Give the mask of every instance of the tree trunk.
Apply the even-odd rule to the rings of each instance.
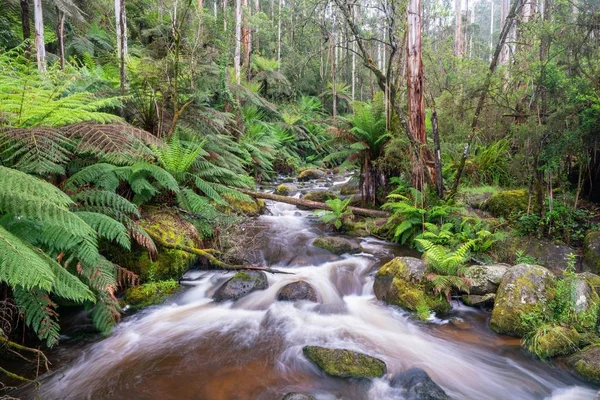
[[[64,32],[65,14],[58,9],[58,7],[56,8],[57,14],[57,31],[59,58],[59,62],[62,71],[65,67],[65,60],[64,37]]]
[[[246,68],[246,72],[249,79],[250,76],[250,57],[252,48],[250,25],[249,27],[250,10],[248,6],[248,0],[242,0],[242,30],[241,35],[243,47],[243,61],[242,65]]]
[[[203,0],[198,0],[197,5],[198,3],[198,10],[201,12],[203,9]]]
[[[117,7],[115,11],[117,16],[117,29],[118,47],[120,62],[120,92],[121,96],[125,96],[125,80],[126,82],[125,60],[127,52],[127,37],[125,14],[125,0],[115,0],[115,7]]]
[[[325,203],[285,196],[261,192],[255,192],[244,189],[235,189],[249,196],[254,198],[271,200],[288,204],[299,205],[307,208],[316,209],[331,210],[331,207]],[[348,207],[348,209],[352,211],[353,214],[367,217],[384,218],[391,216],[388,212],[377,210],[368,209],[356,207]]]
[[[279,5],[278,14],[278,22],[277,27],[278,25],[277,36],[277,61],[280,66],[281,60],[281,18],[282,4],[282,0],[279,0],[278,5]]]
[[[336,41],[337,35],[336,28],[336,16],[334,12],[333,19],[333,25],[331,38],[330,42],[331,54],[331,71],[332,93],[332,114],[334,121],[337,117],[337,87],[336,70],[337,66]]]
[[[510,55],[510,46],[506,43],[504,43],[501,50],[500,57],[498,62],[500,65],[504,65],[508,64],[508,62]],[[501,26],[505,26],[508,14],[510,4],[510,0],[501,0]],[[507,39],[510,35],[510,31],[507,37]]]
[[[455,0],[455,29],[454,46],[453,53],[455,57],[463,57],[464,53],[463,33],[462,24],[462,11],[461,0]]]
[[[29,0],[20,0],[21,10],[21,18],[22,28],[23,40],[27,40],[31,38],[30,14],[29,9]]]
[[[35,36],[35,41],[37,61],[38,70],[42,72],[46,72],[46,58],[45,53],[44,30],[43,14],[42,5],[42,0],[34,0],[34,14]]]
[[[441,149],[441,145],[439,136],[439,132],[437,116],[437,112],[436,107],[434,102],[432,105],[432,113],[431,117],[432,129],[432,134],[434,142],[434,152],[435,172],[435,176],[436,190],[439,198],[443,199],[444,193],[442,170]]]
[[[238,85],[241,81],[241,51],[242,33],[242,29],[241,27],[242,23],[242,19],[241,0],[236,0],[236,6],[235,13],[236,17],[235,34],[235,47],[234,60],[235,80]]]
[[[223,0],[222,7],[223,5],[223,31],[226,32],[227,32],[227,8],[228,0]]]
[[[407,85],[408,107],[408,121],[410,129],[420,147],[419,151],[424,155],[423,151],[426,147],[427,141],[425,126],[425,107],[424,103],[423,78],[422,46],[421,27],[421,0],[409,0],[407,11],[408,24],[406,50],[407,48]],[[413,157],[413,186],[419,190],[423,190],[425,183],[425,169],[429,166]],[[427,162],[430,158],[422,157],[423,161]]]

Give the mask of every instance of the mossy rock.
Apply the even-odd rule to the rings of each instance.
[[[492,264],[488,265],[476,265],[468,267],[465,271],[464,276],[469,279],[469,295],[484,295],[496,292],[504,274],[506,273],[510,266],[505,264]]]
[[[374,286],[374,292],[377,298],[389,304],[395,305],[410,311],[419,312],[422,319],[428,316],[422,311],[431,310],[442,316],[446,315],[451,311],[451,306],[446,299],[429,291],[425,285],[424,278],[426,271],[426,267],[423,261],[412,257],[396,257],[379,269],[375,277]]]
[[[296,185],[289,183],[285,183],[287,184],[281,184],[276,188],[275,193],[275,194],[283,196],[291,196],[295,195],[298,191],[298,189]]]
[[[229,301],[235,301],[252,292],[258,290],[265,290],[268,286],[267,275],[262,271],[256,271],[250,270],[237,272],[233,277],[228,280],[217,290],[213,296],[213,299],[218,302]]]
[[[311,395],[310,395],[302,393],[288,393],[281,399],[284,400],[317,400]]]
[[[575,371],[585,379],[592,382],[600,383],[600,344],[595,344],[585,348],[569,358],[569,365],[575,369]]]
[[[491,324],[492,329],[498,333],[521,337],[528,332],[523,323],[523,316],[537,310],[548,313],[548,303],[553,297],[556,284],[556,278],[549,270],[541,266],[525,264],[519,264],[509,269],[504,275],[497,291],[494,308],[492,313]]]
[[[334,377],[368,379],[381,377],[386,373],[387,369],[385,362],[374,357],[361,353],[349,350],[341,349],[332,349],[316,346],[305,346],[302,353],[315,365],[327,374]]]
[[[577,274],[577,276],[586,280],[591,287],[595,290],[598,295],[600,295],[600,276],[592,273],[590,272],[582,272],[584,273]]]
[[[341,255],[346,253],[351,254],[360,253],[363,249],[359,244],[352,240],[346,238],[333,236],[326,237],[320,237],[316,239],[312,242],[312,245],[332,252],[337,255]]]
[[[266,207],[264,200],[260,199],[241,200],[237,199],[230,195],[225,194],[221,196],[227,201],[227,202],[230,207],[234,212],[248,216],[258,216],[263,213]]]
[[[302,196],[302,200],[306,200],[324,203],[328,200],[331,200],[336,198],[337,196],[331,192],[329,191],[312,191]]]
[[[348,183],[343,185],[342,185],[340,189],[340,194],[345,196],[350,195],[352,195],[360,193],[360,189],[358,185],[356,184]]]
[[[310,180],[321,179],[325,177],[326,176],[326,172],[316,169],[306,169],[301,172],[298,176],[298,181],[306,181]]]
[[[461,299],[465,305],[473,307],[484,307],[488,306],[493,305],[496,296],[495,293],[490,293],[483,295],[462,295]]]
[[[529,200],[529,194],[527,190],[523,189],[518,189],[516,190],[509,190],[500,192],[493,195],[484,203],[482,205],[482,209],[491,213],[495,216],[508,218],[512,214],[514,214],[527,211]],[[538,208],[532,205],[532,209],[534,212]]]
[[[150,282],[138,286],[132,287],[126,290],[124,298],[124,302],[134,310],[162,303],[162,302],[181,288],[177,281],[173,280],[164,280],[166,281]]]
[[[161,241],[170,245],[186,246],[204,248],[201,235],[194,225],[174,210],[167,208],[162,209],[154,208],[146,208],[143,213],[140,224],[148,233],[159,238],[156,242]],[[136,259],[126,262],[131,270],[139,274],[142,281],[176,279],[197,260],[197,256],[184,251],[161,247],[157,242],[158,253],[151,257],[147,252],[142,252]]]
[[[586,234],[583,245],[583,257],[584,267],[588,270],[596,274],[600,273],[600,231],[593,231]]]
[[[542,326],[535,332],[530,340],[524,342],[528,351],[542,358],[549,358],[561,355],[569,355],[576,351],[582,340],[579,332],[575,329],[557,325],[550,326]]]

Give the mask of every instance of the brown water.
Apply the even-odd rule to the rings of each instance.
[[[249,295],[235,303],[215,304],[210,296],[231,273],[196,271],[188,274],[187,279],[195,284],[175,297],[166,305],[147,310],[120,324],[110,337],[78,350],[81,354],[44,379],[38,395],[43,399],[196,399],[201,400],[278,399],[290,391],[309,392],[319,400],[340,399],[402,399],[402,392],[389,386],[387,377],[369,382],[357,382],[325,377],[302,356],[302,347],[309,344],[357,350],[383,359],[387,363],[389,375],[415,367],[422,368],[455,399],[546,399],[561,400],[594,399],[596,390],[583,384],[565,370],[533,360],[520,350],[518,340],[496,335],[488,327],[489,313],[456,304],[450,320],[431,319],[429,324],[418,323],[402,310],[378,302],[372,293],[373,273],[381,263],[396,255],[407,254],[406,250],[374,239],[363,239],[364,254],[334,258],[326,252],[311,246],[310,242],[323,232],[309,212],[300,212],[292,205],[268,204],[272,215],[258,218],[265,227],[262,236],[269,239],[261,255],[265,261],[295,275],[269,275],[269,288]],[[275,302],[276,293],[284,284],[304,279],[314,286],[320,296],[320,304]],[[27,397],[33,398],[36,393],[29,391]]]

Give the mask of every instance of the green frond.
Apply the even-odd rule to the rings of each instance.
[[[60,328],[57,321],[58,314],[55,312],[56,304],[51,301],[48,292],[37,288],[29,289],[24,289],[18,286],[13,288],[13,294],[16,305],[25,317],[25,324],[31,328],[41,340],[46,340],[46,344],[50,347],[58,342]]]
[[[81,218],[97,232],[98,236],[115,242],[124,248],[128,250],[130,249],[131,245],[128,233],[126,227],[118,221],[106,215],[99,213],[84,211],[75,211],[75,214]]]

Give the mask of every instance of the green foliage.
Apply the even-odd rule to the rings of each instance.
[[[344,226],[353,216],[351,209],[347,208],[351,200],[351,199],[342,200],[342,199],[337,198],[335,199],[330,199],[325,202],[332,210],[323,210],[315,211],[314,215],[319,217],[321,221],[327,224],[332,224],[336,230],[340,231]]]

